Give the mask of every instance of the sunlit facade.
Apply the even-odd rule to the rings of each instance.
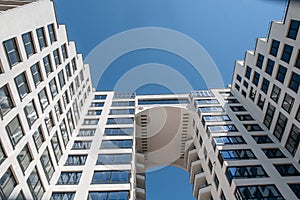
[[[49,0],[29,1],[0,1],[0,39],[1,43],[0,54],[0,142],[0,199],[100,200],[146,200],[145,171],[160,166],[172,165],[181,168],[189,173],[194,197],[199,200],[216,199],[226,200],[237,199],[300,199],[300,111],[299,107],[300,101],[299,89],[300,79],[300,38],[299,34],[300,18],[300,3],[293,1],[289,3],[284,20],[271,22],[268,38],[258,38],[254,51],[247,51],[245,59],[236,63],[231,87],[189,92],[185,94],[145,95],[98,91],[92,88],[89,67],[77,53],[75,43],[68,41],[66,27],[57,23],[53,2]]]

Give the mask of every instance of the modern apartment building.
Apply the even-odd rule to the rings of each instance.
[[[95,200],[139,200],[146,199],[145,171],[157,166],[172,165],[187,171],[190,175],[190,182],[193,186],[193,194],[197,200],[218,199],[273,199],[300,199],[300,94],[299,90],[300,78],[300,2],[290,0],[284,21],[271,23],[268,38],[258,38],[255,51],[247,51],[244,60],[236,62],[232,83],[232,87],[191,92],[184,94],[170,95],[136,95],[132,93],[102,92],[92,89],[89,66],[83,63],[82,56],[76,53],[75,43],[68,41],[65,25],[58,25],[53,4],[51,0],[25,1],[0,1],[0,118],[0,199]]]

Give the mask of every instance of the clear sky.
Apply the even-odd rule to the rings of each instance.
[[[282,20],[286,1],[273,0],[87,0],[83,1],[75,0],[65,0],[61,1],[55,0],[59,24],[67,24],[69,40],[75,40],[78,52],[83,54],[84,58],[100,43],[112,36],[121,32],[135,28],[148,27],[155,27],[166,28],[181,32],[198,42],[208,53],[216,64],[223,78],[225,85],[231,82],[232,74],[235,60],[244,58],[245,50],[254,49],[257,37],[267,37],[270,20]],[[155,49],[142,49],[122,55],[111,64],[95,87],[101,90],[113,90],[117,81],[127,72],[135,66],[148,63],[159,63],[173,68],[187,79],[194,89],[207,89],[201,74],[195,72],[189,63],[176,54]],[[172,167],[167,167],[162,170],[153,172],[147,174],[147,200],[164,200],[168,199],[175,200],[186,200],[193,199],[188,174],[182,170]],[[137,93],[163,93],[170,92],[169,88],[158,84],[144,84],[138,88]],[[98,67],[91,64],[91,68]]]

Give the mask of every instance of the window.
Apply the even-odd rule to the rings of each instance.
[[[80,86],[79,79],[78,75],[75,79],[75,84],[77,90]]]
[[[45,36],[45,32],[43,27],[36,29],[36,31],[38,39],[40,50],[41,50],[46,47],[47,47],[46,37]]]
[[[278,86],[274,85],[273,84],[273,88],[270,96],[272,100],[276,102],[277,103],[281,93],[281,90]]]
[[[264,55],[260,54],[258,54],[256,66],[261,69],[263,64],[264,59]]]
[[[73,200],[75,196],[75,192],[53,192],[51,196],[50,200]]]
[[[74,57],[71,61],[72,69],[73,69],[73,73],[77,70],[77,66],[75,58]]]
[[[242,77],[241,76],[237,74],[236,77],[236,78],[240,83],[242,81]]]
[[[231,110],[234,112],[239,112],[246,111],[246,109],[242,106],[230,106]]]
[[[23,172],[25,172],[25,171],[29,165],[32,160],[32,156],[29,149],[28,145],[26,144],[19,154],[18,153],[17,159],[20,165]]]
[[[132,135],[133,133],[133,128],[106,128],[104,134],[104,135],[109,136],[111,136],[116,135],[114,136],[121,135]]]
[[[2,145],[0,142],[0,166],[7,157],[2,147]]]
[[[258,107],[259,107],[262,111],[265,103],[265,97],[260,94],[259,94],[257,102]]]
[[[68,45],[64,44],[61,46],[61,50],[64,61],[65,60],[68,58],[67,46]]]
[[[22,99],[30,92],[29,89],[27,79],[24,71],[23,73],[22,73],[15,78],[16,87],[17,87],[19,94],[20,98]]]
[[[236,99],[224,99],[224,102],[228,104],[235,104],[240,102]]]
[[[67,76],[68,81],[69,79],[72,75],[71,71],[70,64],[67,64],[65,67],[66,74]]]
[[[285,148],[294,156],[296,152],[300,142],[300,129],[296,126],[293,124],[289,135],[287,141],[285,145]]]
[[[97,165],[109,165],[126,164],[130,164],[131,162],[131,154],[100,154],[99,156],[98,154]]]
[[[24,194],[23,193],[21,189],[16,198],[16,200],[25,200]]]
[[[209,90],[202,90],[200,91],[192,91],[191,93],[192,97],[212,97],[215,95]]]
[[[289,45],[285,44],[284,47],[282,55],[281,60],[286,61],[284,62],[288,63],[290,62],[291,54],[292,56],[293,47]]]
[[[293,90],[293,91],[297,93],[298,91],[299,86],[300,82],[300,75],[294,72],[292,72],[291,78],[289,84],[289,88]]]
[[[219,187],[219,180],[216,174],[215,175],[214,177],[214,181],[216,188],[217,191]]]
[[[226,170],[226,177],[231,185],[232,179],[239,179],[258,178],[263,178],[268,177],[268,176],[263,167],[259,165],[255,165],[251,166],[238,166],[228,167]]]
[[[65,165],[72,166],[81,165],[85,165],[86,159],[87,159],[87,155],[69,155],[66,161]]]
[[[73,150],[77,150],[90,149],[92,141],[74,141],[73,147],[72,148]]]
[[[60,86],[61,89],[65,84],[65,80],[63,72],[63,70],[62,70],[58,73],[58,77]]]
[[[244,126],[247,130],[247,131],[251,132],[249,131],[262,131],[261,127],[257,124],[243,124]]]
[[[46,89],[45,88],[40,91],[38,95],[41,106],[43,111],[46,109],[49,104],[48,97],[46,91]]]
[[[49,153],[49,152],[47,147],[41,156],[40,160],[44,170],[47,180],[50,181],[54,173],[54,169],[53,165],[52,160]]]
[[[249,97],[253,102],[254,100],[256,95],[256,91],[252,86],[250,89]]]
[[[219,104],[218,100],[216,99],[198,99],[197,101],[196,99],[196,104]]]
[[[256,85],[257,86],[260,78],[260,74],[257,72],[255,72],[253,76],[253,78],[252,83]]]
[[[57,41],[56,35],[55,31],[54,24],[50,24],[46,27],[48,27],[48,31],[50,39],[51,44],[56,41]]]
[[[51,139],[51,143],[54,153],[57,163],[58,163],[62,155],[62,151],[58,136],[57,132],[55,132],[55,133]]]
[[[131,148],[132,146],[132,140],[103,140],[101,144],[101,149],[110,149],[127,148]]]
[[[261,86],[261,90],[266,94],[267,94],[269,85],[269,80],[268,80],[264,78],[263,77],[263,81]]]
[[[72,131],[76,128],[75,127],[73,119],[73,116],[71,110],[71,108],[67,113],[67,121],[69,125],[70,132],[74,132]]]
[[[57,184],[60,185],[77,185],[79,183],[82,173],[83,172],[61,172],[61,174],[58,180]]]
[[[300,198],[300,184],[298,183],[293,184],[295,183],[290,183],[292,184],[288,184],[288,185],[297,197],[299,200]]]
[[[272,76],[272,74],[275,62],[273,60],[269,59],[268,58],[267,65],[265,71],[265,72],[271,76]]]
[[[277,56],[279,45],[280,47],[280,42],[276,40],[273,39],[272,42],[270,52],[270,54],[274,56],[275,58]]]
[[[34,198],[34,200],[42,200],[43,195],[45,192],[45,190],[39,176],[37,168],[35,167],[31,173],[27,180],[27,183],[32,195]]]
[[[290,22],[290,24],[287,36],[288,38],[293,39],[295,40],[297,36],[300,24],[300,22],[296,20],[293,20],[293,18]]]
[[[3,199],[9,199],[9,197],[13,190],[17,185],[16,179],[15,178],[10,168],[9,167],[5,173],[4,173],[0,179],[0,198]],[[2,196],[3,194],[3,198]]]
[[[64,106],[65,108],[70,101],[69,96],[66,90],[62,95],[63,102],[64,104]]]
[[[211,175],[213,168],[213,166],[210,159],[208,161],[208,165],[210,172]]]
[[[43,59],[44,66],[46,75],[48,77],[49,74],[53,71],[50,57],[50,53],[49,55],[45,56]]]
[[[111,106],[114,107],[129,106],[134,106],[135,104],[135,102],[133,101],[113,101]]]
[[[299,105],[298,110],[296,114],[295,119],[300,122],[300,107]]]
[[[8,113],[14,106],[13,102],[12,101],[8,86],[9,85],[4,85],[4,86],[0,88],[0,113],[1,117],[2,117]]]
[[[80,128],[79,133],[77,136],[94,136],[96,129],[81,129]]]
[[[272,200],[284,200],[284,199],[278,190],[275,185],[253,185],[251,186],[237,186],[237,188],[235,194],[236,199],[238,200],[265,199],[270,199],[270,196]]]
[[[42,130],[41,126],[40,126],[36,129],[38,130],[35,130],[32,137],[33,137],[33,141],[35,142],[35,144],[38,151],[40,147],[45,140]]]
[[[274,129],[274,133],[273,133],[276,138],[280,141],[281,141],[283,133],[284,133],[286,125],[288,120],[287,117],[286,117],[281,113],[279,113],[277,122]]]
[[[19,51],[17,43],[17,39],[15,38],[13,38],[8,40],[3,42],[3,43],[8,60],[9,63],[11,67],[12,67],[20,62],[21,62],[20,52]]]
[[[236,115],[239,120],[242,121],[253,121],[254,120],[251,115],[247,114],[238,114],[240,115]]]
[[[294,66],[300,69],[300,51],[299,49],[298,53],[295,64]]]
[[[24,112],[26,116],[27,121],[30,127],[31,127],[34,122],[38,119],[38,115],[37,113],[35,104],[33,100],[29,102],[24,108]]]
[[[35,53],[36,53],[33,41],[31,32],[29,32],[22,35],[23,42],[27,56],[27,58],[28,58]]]
[[[10,139],[13,146],[14,148],[17,144],[21,139],[24,135],[23,129],[22,127],[18,116],[17,116],[11,120],[6,127],[6,130],[8,134]]]
[[[212,106],[210,107],[199,107],[199,111],[202,113],[217,112],[223,112],[224,111],[222,107],[220,106]]]
[[[241,92],[244,97],[248,96],[247,95],[246,91],[242,90]]]
[[[238,150],[221,150],[220,149],[218,158],[219,158],[221,164],[223,164],[223,161],[226,160],[243,160],[256,159],[255,155],[253,153],[250,149],[240,149]]]
[[[61,60],[59,52],[59,49],[57,49],[53,51],[53,55],[56,67],[57,65],[58,67],[61,63]]]
[[[254,140],[255,140],[257,144],[262,144],[273,143],[273,141],[266,135],[254,135],[252,136]]]
[[[44,119],[46,127],[47,127],[48,133],[49,134],[55,125],[54,122],[52,114],[52,112],[51,112],[47,114]]]
[[[95,171],[93,177],[91,184],[116,184],[129,183],[130,176],[130,172],[128,171]]]
[[[112,115],[122,115],[125,114],[123,115],[130,114],[134,114],[134,109],[111,109],[109,114]]]
[[[35,86],[39,85],[39,83],[43,80],[42,77],[40,69],[39,63],[34,64],[33,66],[31,66],[30,70],[31,68],[31,72]]]
[[[63,142],[65,146],[66,147],[69,141],[69,136],[66,125],[65,120],[62,120],[62,121],[59,126],[60,128],[61,135],[63,140]]]
[[[246,82],[244,79],[243,84],[247,89],[249,85],[247,81]]]
[[[269,129],[270,129],[273,119],[276,108],[270,103],[269,102],[268,106],[265,116],[265,117],[263,122],[265,126]]]
[[[202,117],[204,123],[205,122],[217,122],[226,121],[230,121],[230,119],[228,115],[206,115]]]
[[[94,98],[94,100],[105,100],[107,96],[108,95],[95,95]]]
[[[99,119],[85,119],[83,123],[83,125],[97,125],[99,121]]]
[[[108,118],[107,120],[107,124],[133,124],[134,121],[133,118]]]
[[[88,110],[87,115],[101,115],[102,111],[103,110]]]
[[[73,82],[71,82],[70,86],[69,84],[69,88],[71,99],[73,99],[71,98],[75,95],[75,91]]]
[[[105,102],[95,102],[91,103],[91,106],[89,107],[103,107],[104,103]]]
[[[230,125],[211,125],[207,127],[210,133],[228,132],[234,132],[238,131],[236,127],[232,124]]]
[[[58,102],[54,104],[54,108],[57,118],[58,122],[59,120],[59,119],[63,112],[62,107],[60,99]]]
[[[129,192],[127,191],[119,191],[103,192],[96,192],[92,191],[94,192],[89,192],[88,196],[88,200],[120,200],[128,200],[129,198]]]
[[[235,84],[235,88],[239,91],[240,90],[240,86],[236,83]]]
[[[250,79],[252,68],[248,66],[246,68],[245,77],[249,79]]]
[[[269,159],[276,158],[286,158],[286,156],[277,148],[270,148],[266,149],[262,149],[263,151]]]
[[[288,94],[286,92],[284,99],[282,103],[282,108],[289,113],[290,113],[291,110],[293,106],[294,102],[294,98]]]
[[[300,174],[298,170],[291,164],[274,164],[274,166],[281,176],[285,176],[283,177],[290,176],[300,176]]]
[[[217,146],[232,145],[239,144],[246,144],[246,143],[242,136],[223,136],[219,137],[214,137],[212,141],[212,144],[215,150],[216,145]]]
[[[187,104],[189,103],[188,99],[141,99],[143,100],[138,100],[138,104],[141,105],[158,104]]]
[[[288,69],[283,66],[281,65],[280,64],[277,72],[276,79],[282,83],[284,83],[285,78],[287,70]]]

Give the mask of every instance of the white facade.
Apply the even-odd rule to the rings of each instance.
[[[18,6],[18,1],[11,1],[13,5],[1,7],[0,22],[5,28],[1,28],[0,39],[1,43],[0,54],[0,130],[2,130],[0,141],[0,199],[99,199],[140,200],[146,198],[145,179],[145,170],[158,166],[173,165],[181,168],[190,173],[190,182],[193,186],[193,194],[198,200],[209,199],[299,199],[300,154],[299,149],[300,131],[299,97],[300,67],[299,49],[300,3],[294,0],[290,2],[284,22],[273,22],[269,34],[269,38],[258,40],[255,51],[248,51],[244,61],[237,61],[232,83],[232,88],[195,91],[185,94],[171,95],[136,95],[132,93],[98,92],[92,91],[89,67],[82,62],[82,56],[77,54],[74,42],[68,42],[65,26],[57,25],[53,4],[50,0],[41,0]],[[275,50],[270,51],[271,45],[274,39],[280,43],[277,56],[273,56]],[[280,88],[280,95],[276,95],[273,84]],[[286,123],[276,119],[283,115],[287,118]],[[277,76],[279,67],[285,72]],[[255,73],[259,74],[259,78],[253,79]],[[6,1],[0,1],[0,5],[6,5]],[[46,62],[48,57],[52,67]],[[274,60],[272,71],[272,62],[267,59]]]

